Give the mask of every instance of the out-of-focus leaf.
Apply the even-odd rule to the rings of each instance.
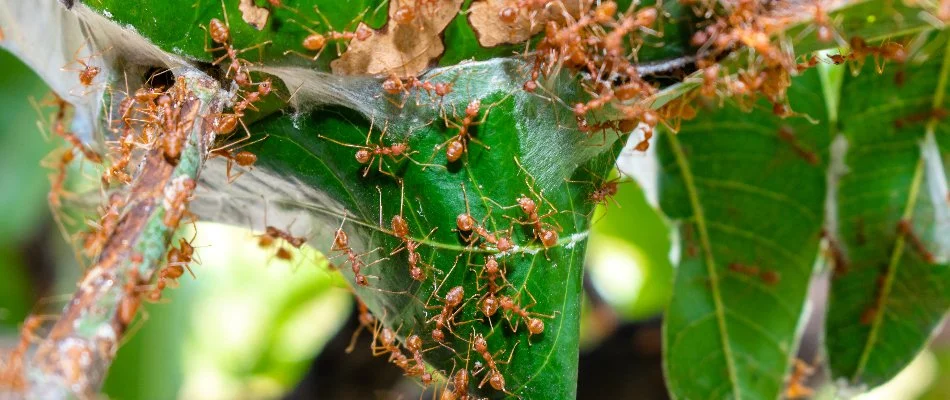
[[[784,377],[797,347],[803,312],[822,227],[826,181],[824,169],[829,132],[818,74],[813,71],[793,80],[788,96],[792,109],[821,121],[814,125],[802,116],[782,120],[771,113],[771,105],[761,101],[748,115],[730,102],[722,109],[699,110],[697,119],[683,123],[679,134],[662,133],[659,140],[661,207],[678,226],[680,251],[672,298],[664,320],[664,364],[671,394],[677,398],[777,398],[782,393]],[[792,136],[783,138],[782,131]]]
[[[31,300],[29,289],[32,284],[25,275],[25,267],[23,261],[17,255],[15,250],[7,246],[0,246],[0,275],[5,278],[0,280],[0,334],[13,333],[18,331],[19,325],[31,310]]]
[[[633,181],[622,181],[614,198],[616,202],[610,201],[604,206],[599,207],[594,216],[594,223],[586,262],[594,284],[601,291],[601,295],[616,308],[625,318],[638,319],[654,316],[664,309],[670,298],[673,272],[669,259],[669,241],[668,228],[655,209],[646,202],[641,190]]]
[[[846,168],[837,189],[836,234],[846,262],[839,264],[833,279],[827,323],[827,343],[833,376],[853,385],[875,386],[892,378],[922,350],[950,307],[950,206],[947,189],[948,125],[942,120],[950,66],[947,35],[933,33],[923,46],[914,52],[906,65],[888,64],[883,75],[876,74],[874,62],[870,59],[858,76],[846,77],[842,91],[839,118],[846,148],[842,155]],[[902,220],[912,232],[901,233]]]
[[[55,144],[44,139],[43,135],[37,127],[37,120],[42,118],[33,108],[29,101],[31,97],[38,100],[44,96],[46,88],[42,81],[22,63],[6,51],[0,51],[0,87],[4,88],[4,95],[0,97],[0,109],[4,110],[4,120],[0,133],[0,148],[9,150],[0,159],[0,184],[5,190],[0,191],[0,202],[4,209],[4,223],[0,225],[0,242],[6,243],[23,239],[32,233],[35,225],[47,207],[45,199],[49,186],[46,176],[48,171],[40,167],[40,162]]]

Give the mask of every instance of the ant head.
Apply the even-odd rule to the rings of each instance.
[[[507,252],[513,249],[514,245],[509,237],[505,236],[502,236],[498,238],[496,246],[500,252]],[[496,265],[497,267],[497,262]]]
[[[487,342],[482,334],[478,334],[475,336],[474,343],[474,348],[477,352],[482,353],[487,352]]]
[[[534,200],[524,195],[522,195],[517,201],[520,207],[525,214],[534,214],[537,210],[537,206]]]
[[[394,95],[398,95],[403,88],[403,85],[401,81],[397,76],[393,75],[385,80],[382,84],[382,88],[387,94]]]
[[[414,334],[409,336],[406,340],[406,348],[411,352],[416,352],[422,349],[422,339],[417,335]]]
[[[335,233],[334,238],[334,242],[333,246],[335,250],[342,250],[348,248],[348,237],[346,233],[342,229],[338,229]]]
[[[617,4],[613,1],[607,1],[602,3],[596,8],[594,12],[595,20],[599,23],[606,23],[612,21],[617,10]]]
[[[465,232],[471,232],[474,228],[475,222],[473,218],[470,214],[465,213],[457,215],[457,226],[460,231]]]
[[[474,99],[467,105],[466,110],[466,115],[470,117],[476,117],[479,112],[481,104],[480,99]]]
[[[360,41],[364,41],[373,35],[373,30],[362,24],[356,29],[356,39]]]
[[[407,223],[404,218],[400,215],[394,215],[392,218],[391,225],[394,232],[397,237],[403,238],[409,235],[409,228]]]
[[[393,15],[393,20],[398,24],[403,25],[411,23],[415,18],[415,13],[409,5],[401,5]]]
[[[485,268],[489,273],[493,273],[493,274],[498,272],[499,265],[496,259],[493,255],[489,255],[487,256],[486,257],[486,261]]]

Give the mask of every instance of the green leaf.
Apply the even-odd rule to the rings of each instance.
[[[622,142],[612,146],[593,146],[576,130],[571,113],[521,89],[519,70],[524,65],[510,61],[491,61],[433,71],[427,78],[456,82],[460,89],[442,102],[410,99],[401,110],[391,110],[385,115],[401,115],[386,126],[386,144],[407,141],[416,161],[435,164],[425,167],[406,160],[397,163],[386,157],[381,169],[398,173],[405,185],[405,200],[398,182],[371,164],[367,173],[354,157],[355,149],[336,143],[363,144],[373,124],[370,144],[380,141],[381,125],[349,108],[327,107],[302,115],[274,115],[256,123],[251,130],[270,136],[246,149],[262,156],[254,171],[227,185],[222,169],[209,168],[203,178],[215,196],[199,196],[191,208],[203,217],[239,224],[250,223],[261,230],[266,209],[267,224],[281,228],[310,225],[310,231],[296,230],[294,234],[308,237],[311,245],[332,256],[358,294],[387,325],[398,329],[400,337],[418,333],[426,343],[425,358],[434,368],[448,374],[468,364],[469,370],[482,357],[469,350],[473,332],[485,335],[491,352],[500,360],[511,358],[510,364],[500,366],[510,393],[528,398],[573,398],[576,384],[582,264],[592,203],[587,199],[594,185],[566,180],[594,181],[588,170],[607,176]],[[511,285],[498,293],[515,297],[522,306],[537,302],[530,310],[545,321],[544,334],[529,336],[523,320],[516,331],[501,311],[489,320],[478,311],[486,279],[477,278],[489,254],[497,253],[494,247],[469,246],[456,229],[456,216],[467,211],[497,236],[510,228],[516,248],[508,254],[497,254]],[[448,127],[439,114],[443,108],[449,121],[460,121],[463,110],[472,99],[480,99],[483,122],[473,128],[473,137],[489,148],[471,142],[461,161],[446,165],[444,149],[435,149],[459,131]],[[401,213],[408,222],[412,239],[422,244],[417,251],[427,266],[425,282],[414,282],[408,274],[407,253],[389,254],[401,245],[390,229],[390,219]],[[466,300],[444,347],[432,341],[432,319],[450,288],[462,285]],[[545,224],[559,227],[559,244],[545,251],[529,226],[518,223],[526,218],[515,202],[523,194],[536,199]],[[382,259],[360,271],[371,276],[367,287],[356,285],[350,266],[330,246],[335,229],[342,226],[355,252],[365,253],[366,264]],[[569,80],[554,81],[555,91],[570,94]],[[396,108],[379,96],[365,107]],[[489,396],[500,395],[485,382],[480,392]],[[484,371],[474,378],[473,389],[487,375]]]
[[[827,323],[827,343],[833,376],[854,384],[878,385],[892,378],[922,350],[950,306],[950,269],[947,264],[950,253],[950,205],[947,198],[947,124],[930,116],[930,110],[944,107],[950,63],[947,35],[930,33],[925,44],[914,53],[907,65],[888,65],[883,75],[875,74],[875,64],[870,59],[858,76],[846,77],[842,90],[840,111],[841,131],[848,144],[843,159],[846,168],[837,189],[837,224],[838,241],[847,261],[838,265],[833,279]],[[900,234],[898,226],[902,220],[908,221],[913,235]]]
[[[283,64],[309,65],[324,70],[328,70],[328,64],[346,49],[345,45],[337,46],[331,40],[316,62],[300,57],[288,55],[287,51],[296,51],[311,57],[317,53],[302,48],[302,42],[312,31],[326,35],[330,31],[354,31],[358,23],[362,22],[378,32],[383,32],[390,23],[388,13],[389,7],[398,7],[400,3],[376,0],[333,1],[309,0],[274,7],[261,0],[254,1],[269,12],[266,25],[260,30],[243,21],[238,0],[229,0],[221,4],[214,0],[199,1],[185,0],[158,2],[143,0],[101,0],[87,5],[121,26],[130,26],[164,50],[188,58],[210,62],[224,55],[223,49],[210,54],[206,49],[219,46],[212,43],[206,30],[212,18],[225,19],[222,7],[226,7],[228,24],[236,49],[243,49],[270,41],[268,45],[241,56],[249,60]],[[523,44],[504,44],[487,48],[480,44],[469,20],[468,9],[472,3],[466,0],[440,36],[446,50],[438,58],[437,65],[448,66],[467,60],[485,60],[512,55],[523,51]],[[689,18],[684,17],[683,6],[674,1],[665,6],[668,16],[662,19],[662,37],[648,36],[639,55],[641,62],[670,59],[687,55]],[[423,4],[416,8],[420,19],[438,10],[453,7],[453,1],[440,0],[436,5]],[[644,6],[654,5],[654,1],[647,1]],[[620,1],[622,8],[630,1]]]
[[[797,347],[803,310],[820,238],[826,183],[824,169],[829,132],[817,73],[813,71],[793,80],[788,96],[792,109],[821,121],[814,125],[802,116],[783,120],[771,114],[771,105],[763,100],[749,115],[730,102],[722,109],[699,110],[697,119],[684,123],[678,134],[662,133],[659,142],[661,208],[678,226],[680,249],[671,302],[666,314],[664,330],[664,363],[670,391],[674,398],[696,399],[749,398],[764,399],[780,397],[784,377]],[[789,129],[795,136],[794,144],[778,135],[781,129]]]

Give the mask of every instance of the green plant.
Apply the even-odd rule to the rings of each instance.
[[[833,377],[849,385],[876,385],[890,378],[921,349],[949,306],[943,270],[950,255],[950,209],[945,168],[949,145],[941,124],[947,70],[941,8],[866,1],[827,4],[733,2],[640,4],[576,1],[539,1],[287,2],[196,3],[101,0],[64,8],[49,1],[38,10],[14,1],[1,3],[5,46],[34,66],[76,111],[67,130],[62,99],[50,129],[74,143],[85,159],[99,164],[105,193],[98,226],[80,246],[91,266],[56,326],[29,352],[35,319],[24,325],[23,343],[7,358],[2,383],[34,396],[89,396],[97,391],[141,300],[160,298],[164,286],[181,276],[191,257],[187,239],[172,243],[172,233],[191,216],[258,230],[262,245],[282,250],[307,243],[337,260],[358,298],[368,306],[364,325],[380,334],[376,350],[392,354],[397,365],[422,381],[449,379],[444,395],[570,399],[576,390],[582,262],[594,204],[608,199],[615,182],[607,179],[628,140],[635,152],[653,147],[659,164],[660,207],[675,222],[681,245],[671,302],[665,315],[665,365],[671,395],[684,398],[772,398],[809,392],[795,380],[787,384],[804,318],[808,291],[824,246],[835,267],[827,325],[828,358]],[[66,197],[55,184],[50,203],[57,207]],[[78,68],[80,81],[58,69],[65,64]],[[35,46],[41,38],[62,48]],[[97,188],[77,199],[101,195]]]

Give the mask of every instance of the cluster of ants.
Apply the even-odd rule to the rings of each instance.
[[[544,13],[555,15],[543,20],[543,34],[526,56],[531,65],[523,90],[532,94],[544,88],[539,79],[558,74],[564,68],[574,72],[590,100],[565,106],[572,111],[579,131],[589,137],[609,130],[621,135],[638,130],[643,134],[635,149],[646,152],[655,128],[662,122],[675,131],[679,121],[696,116],[688,95],[655,111],[648,104],[661,88],[640,75],[636,53],[647,37],[662,38],[663,9],[633,5],[622,12],[614,1],[581,0],[576,11],[555,0],[509,0],[497,15],[502,24],[513,25],[520,17],[534,21]],[[257,162],[257,155],[239,148],[252,137],[242,118],[273,90],[270,79],[255,82],[243,53],[270,44],[266,42],[244,49],[234,47],[225,9],[224,20],[211,19],[206,29],[214,46],[204,49],[216,56],[211,65],[227,65],[223,76],[236,84],[235,98],[227,112],[201,116],[181,77],[170,87],[147,85],[122,97],[110,128],[115,134],[105,158],[87,146],[66,127],[67,103],[56,97],[51,130],[73,146],[59,155],[51,178],[50,205],[55,209],[61,207],[67,168],[79,154],[95,165],[110,161],[100,179],[104,186],[130,185],[139,171],[131,170],[133,158],[147,152],[160,151],[165,163],[178,165],[191,128],[196,121],[203,122],[219,137],[229,139],[241,125],[247,135],[211,150],[209,156],[225,158],[227,182],[232,182]],[[481,358],[470,371],[467,365],[445,375],[449,382],[441,399],[470,399],[469,378],[485,373],[477,387],[486,385],[508,394],[499,365],[508,364],[490,351],[485,336],[473,333],[466,339],[455,333],[457,315],[470,300],[476,300],[477,310],[488,322],[501,311],[514,332],[523,321],[529,337],[544,333],[546,315],[528,311],[536,302],[526,305],[519,304],[521,293],[506,278],[503,256],[518,250],[511,227],[503,231],[491,231],[471,213],[463,183],[466,211],[457,216],[454,230],[468,247],[489,250],[477,273],[476,293],[466,299],[463,286],[455,286],[440,296],[438,285],[425,309],[436,311],[425,323],[432,328],[428,335],[437,346],[426,350],[421,335],[407,335],[401,348],[397,331],[384,326],[360,301],[360,327],[374,331],[373,355],[388,355],[391,362],[426,385],[433,381],[432,372],[426,370],[422,354],[437,347],[448,348],[446,332],[467,344]],[[722,11],[713,12],[700,3],[684,2],[701,15],[715,15],[691,36],[703,82],[698,92],[706,97],[733,97],[748,105],[759,93],[773,104],[773,112],[783,118],[793,115],[784,96],[791,77],[822,62],[816,55],[800,63],[773,43],[767,33],[765,2],[741,0]],[[320,135],[324,139],[356,150],[354,157],[366,177],[372,169],[403,182],[384,167],[384,159],[397,163],[407,159],[424,168],[443,166],[430,163],[444,149],[446,164],[459,162],[473,143],[491,149],[473,135],[473,129],[488,118],[480,99],[472,99],[460,117],[441,112],[445,127],[457,131],[436,147],[426,163],[415,160],[408,141],[385,144],[386,128],[375,143],[371,143],[372,125],[363,144],[346,143]],[[132,323],[141,300],[160,301],[164,289],[175,284],[195,258],[192,242],[181,238],[166,254],[166,265],[153,277],[140,277],[137,268],[131,268],[118,310],[118,320],[125,325]],[[532,196],[520,195],[510,207],[494,203],[504,209],[518,209],[522,215],[512,222],[526,226],[544,251],[558,244],[560,227],[547,221],[559,212],[525,179]],[[415,281],[425,281],[435,268],[425,263],[419,251],[435,228],[422,239],[415,239],[401,211],[392,217],[390,227],[379,227],[400,241],[390,256],[405,252],[408,276]],[[116,230],[127,200],[115,191],[82,239],[83,252],[90,257],[98,255]],[[342,44],[369,39],[376,32],[362,24],[353,31],[316,31],[300,23],[309,32],[300,45],[313,55],[290,50],[286,52],[317,60],[330,42]],[[381,82],[381,91],[389,97],[423,93],[440,101],[453,91],[453,84],[391,74]],[[163,201],[166,213],[162,222],[172,230],[190,215],[186,209],[196,187],[195,179],[181,176],[166,186]],[[907,56],[900,42],[871,46],[858,37],[850,40],[851,54],[831,56],[828,61],[837,64],[873,57],[880,67],[885,60],[904,61]],[[366,269],[382,259],[368,264],[362,260],[368,254],[355,251],[341,225],[335,232],[330,250],[346,258],[358,286],[370,285]],[[426,9],[441,6],[434,0],[404,1],[393,15],[394,23],[412,25]],[[308,240],[269,225],[257,241],[262,248],[272,248],[280,241],[298,249]],[[716,62],[726,54],[744,47],[754,50],[755,60],[732,75]],[[827,42],[839,37],[827,14],[816,4],[814,11],[818,39]],[[617,192],[618,180],[602,180],[591,189],[590,201],[604,203]],[[92,86],[101,69],[88,63],[90,57],[77,59],[80,85]],[[740,274],[759,276],[767,284],[778,283],[778,275],[737,264],[729,268]],[[285,246],[277,246],[276,258],[290,261],[293,255]],[[783,130],[779,137],[799,148],[791,133]],[[25,324],[23,338],[33,337],[34,322]],[[797,150],[808,162],[817,163],[805,150]],[[142,262],[141,254],[132,254],[132,262]],[[279,0],[268,0],[274,7],[284,7]],[[243,169],[232,175],[234,164]],[[519,168],[530,177],[516,157]]]

